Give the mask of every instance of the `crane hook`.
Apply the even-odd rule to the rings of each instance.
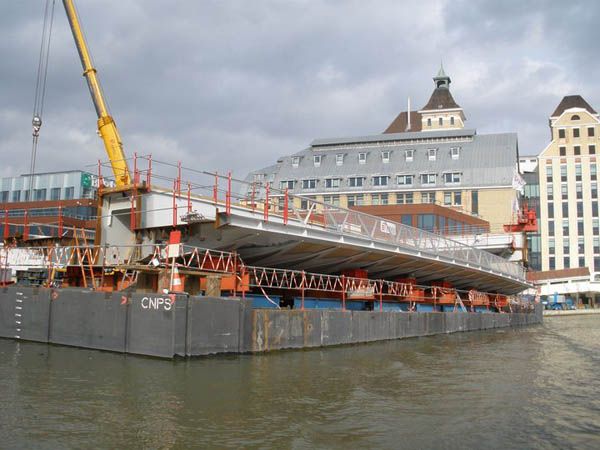
[[[34,133],[32,133],[34,137],[38,137],[42,125],[42,121],[38,114],[35,114],[32,120],[33,132]]]

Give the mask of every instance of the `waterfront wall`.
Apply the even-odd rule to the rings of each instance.
[[[222,353],[258,352],[290,348],[302,348],[365,342],[534,324],[542,321],[541,308],[535,313],[503,314],[481,313],[372,312],[364,311],[252,309],[250,300],[177,295],[106,293],[75,289],[52,290],[13,286],[0,289],[0,337],[17,339],[168,358],[176,356],[195,356]]]

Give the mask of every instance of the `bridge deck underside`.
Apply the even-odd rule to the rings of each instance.
[[[436,280],[447,280],[458,289],[467,289],[474,288],[482,291],[512,294],[524,290],[529,286],[521,281],[456,263],[452,263],[438,259],[406,254],[344,242],[329,241],[307,237],[280,234],[267,230],[249,230],[244,227],[228,225],[219,228],[219,242],[214,242],[214,247],[219,249],[238,252],[246,264],[267,267],[293,269],[326,274],[338,274],[345,269],[354,269],[358,268],[367,270],[370,278],[379,278],[390,279],[412,277],[416,278],[419,284],[427,284]]]

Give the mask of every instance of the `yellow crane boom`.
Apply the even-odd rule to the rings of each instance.
[[[131,184],[131,178],[119,133],[115,122],[109,113],[106,105],[98,79],[96,70],[93,66],[89,51],[87,46],[73,0],[63,0],[63,3],[84,71],[83,75],[86,79],[92,99],[98,118],[98,131],[102,139],[112,167],[117,187],[123,187]]]

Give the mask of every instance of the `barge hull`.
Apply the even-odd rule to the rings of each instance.
[[[250,300],[199,296],[147,294],[141,293],[108,293],[76,289],[51,289],[11,286],[0,289],[0,337],[166,358],[198,356],[226,353],[262,352],[283,349],[295,349],[367,342],[537,324],[542,322],[542,304],[536,304],[534,311],[509,313],[358,311],[324,310],[252,309]]]

